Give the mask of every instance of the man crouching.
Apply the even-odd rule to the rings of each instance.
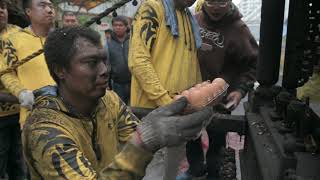
[[[105,50],[101,45],[98,33],[88,28],[82,27],[69,27],[58,29],[49,34],[44,49],[46,61],[51,75],[56,82],[58,86],[47,86],[34,92],[36,98],[36,102],[23,130],[23,136],[24,153],[32,179],[106,179],[133,180],[142,178],[147,164],[151,161],[153,152],[163,147],[178,145],[195,136],[201,129],[203,121],[209,119],[211,112],[210,108],[188,115],[179,115],[188,103],[186,98],[181,98],[173,103],[153,111],[140,122],[114,92],[107,90],[108,75],[110,70]]]

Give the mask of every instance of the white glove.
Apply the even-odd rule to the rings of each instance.
[[[31,110],[34,103],[34,97],[35,99],[33,92],[34,91],[28,90],[23,90],[19,93],[19,97],[18,98],[21,106],[27,108],[29,110]]]

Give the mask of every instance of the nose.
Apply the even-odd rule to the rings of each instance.
[[[108,71],[109,71],[107,66],[104,61],[100,61],[97,71],[99,76],[107,78],[107,77],[109,73]]]
[[[53,7],[49,6],[45,6],[47,7],[45,9],[48,14],[53,14]]]

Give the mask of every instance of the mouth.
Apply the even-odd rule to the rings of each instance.
[[[222,15],[219,13],[211,13],[212,16],[216,18],[218,18]]]
[[[46,16],[46,18],[51,20],[52,19],[55,17],[51,16]]]
[[[99,88],[108,88],[108,82],[107,81],[103,81],[103,82],[96,83],[96,87]]]

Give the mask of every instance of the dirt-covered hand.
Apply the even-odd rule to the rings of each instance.
[[[137,133],[144,147],[148,150],[154,152],[162,147],[179,145],[193,138],[200,132],[204,122],[210,118],[212,114],[212,108],[208,107],[200,111],[192,113],[193,114],[182,115],[183,110],[187,106],[188,102],[186,98],[182,97],[167,106],[161,107],[153,111],[143,118],[141,123],[137,126]]]

